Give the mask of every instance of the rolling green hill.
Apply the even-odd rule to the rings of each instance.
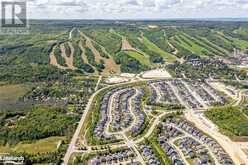
[[[168,61],[171,62],[176,61],[177,57],[169,53],[162,50],[156,45],[150,41],[145,37],[141,38],[143,39],[143,44],[151,51],[156,53],[157,54],[158,54],[164,58]]]
[[[33,72],[36,77],[28,81],[33,81],[46,79],[38,69],[43,68],[50,74],[49,78],[55,78],[59,75],[53,70],[57,68],[60,70],[75,73],[75,71],[81,74],[107,74],[129,71],[136,72],[148,69],[159,64],[167,64],[172,63],[183,57],[187,57],[193,54],[202,58],[211,57],[227,57],[232,55],[234,48],[244,51],[248,49],[248,27],[246,24],[242,25],[237,25],[233,23],[229,26],[222,26],[222,23],[217,24],[209,23],[191,26],[176,22],[177,26],[166,26],[162,26],[164,22],[160,22],[161,25],[154,29],[148,29],[144,22],[131,25],[127,24],[117,25],[113,23],[107,24],[87,24],[78,22],[78,28],[72,32],[72,38],[69,40],[69,34],[72,29],[71,26],[53,24],[48,22],[46,27],[39,24],[34,25],[29,35],[9,36],[1,36],[0,41],[0,68],[3,72],[0,75],[0,81],[5,81],[7,76],[14,80],[22,81],[25,74],[18,72],[22,70]],[[124,58],[135,63],[137,67],[133,65],[128,65]],[[122,50],[123,44],[128,44],[125,46],[131,50]],[[123,38],[125,38],[126,43],[123,43]],[[9,68],[13,69],[10,73]],[[128,57],[121,57],[124,55]]]
[[[131,57],[135,58],[137,60],[143,65],[147,66],[151,66],[151,64],[148,58],[141,54],[137,52],[133,51],[125,51],[125,53]]]

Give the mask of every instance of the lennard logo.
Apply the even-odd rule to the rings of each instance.
[[[17,27],[23,28],[27,27],[27,12],[26,8],[27,6],[26,1],[11,2],[7,1],[3,1],[1,5],[2,11],[1,27],[6,28],[12,28],[10,27],[19,28]]]

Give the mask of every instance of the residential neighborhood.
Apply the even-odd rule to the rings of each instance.
[[[111,85],[111,90],[106,90],[100,91],[102,98],[99,98],[100,104],[99,110],[95,108],[94,112],[99,114],[97,121],[88,126],[88,130],[93,129],[93,134],[89,131],[85,131],[78,136],[81,140],[78,144],[74,144],[74,149],[69,152],[75,152],[77,157],[70,157],[70,161],[82,161],[87,164],[143,164],[158,165],[162,164],[185,165],[210,165],[215,164],[219,165],[224,164],[226,165],[237,164],[237,162],[247,162],[247,159],[238,158],[227,149],[228,146],[223,146],[209,134],[187,119],[187,114],[193,114],[203,125],[209,123],[209,126],[214,131],[218,132],[214,124],[210,124],[212,122],[203,114],[213,107],[218,106],[222,106],[225,104],[236,104],[235,100],[230,100],[230,97],[211,85],[211,80],[205,81],[193,81],[188,79],[184,79],[166,78],[168,79],[138,81],[134,83],[127,83]],[[120,152],[115,152],[115,150],[122,150],[126,148],[130,151]],[[106,149],[110,150],[112,154],[106,154]],[[239,148],[240,152],[246,153]],[[236,101],[240,101],[238,97]],[[238,144],[235,145],[238,149]]]

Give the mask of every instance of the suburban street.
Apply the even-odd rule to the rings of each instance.
[[[215,139],[218,141],[218,142],[232,158],[235,164],[246,164],[248,163],[248,159],[247,156],[242,149],[238,144],[232,141],[226,136],[222,134],[217,130],[214,128],[209,127],[203,120],[199,119],[199,116],[197,115],[192,111],[188,111],[188,113],[185,113],[185,115],[186,119],[193,123],[195,123],[197,127],[210,135]]]
[[[210,135],[220,144],[231,157],[236,164],[247,163],[247,157],[241,148],[240,144],[233,142],[227,137],[221,134],[216,126],[202,114],[207,110],[207,106],[197,93],[193,92],[189,85],[185,82],[182,83],[190,93],[196,98],[198,98],[197,101],[204,105],[204,109],[199,110],[197,109],[192,109],[185,101],[180,94],[175,86],[171,82],[167,82],[168,85],[172,90],[179,102],[187,108],[184,111],[184,115],[187,120],[195,124],[197,128]],[[151,115],[153,117],[152,121],[149,125],[146,133],[137,139],[126,135],[128,131],[138,120],[132,110],[134,108],[131,100],[135,99],[138,95],[138,89],[136,92],[128,101],[129,110],[132,115],[134,119],[133,123],[127,128],[122,131],[118,132],[109,132],[111,122],[113,121],[114,105],[114,99],[119,93],[114,93],[110,98],[109,103],[110,107],[108,110],[108,118],[106,126],[104,131],[108,135],[113,135],[124,141],[119,144],[107,144],[112,149],[116,149],[125,147],[129,148],[133,150],[136,156],[135,160],[141,163],[141,164],[145,164],[145,159],[142,155],[138,149],[138,145],[151,136],[154,131],[161,122],[161,118],[166,115],[173,112],[163,112],[157,116]],[[78,138],[80,135],[80,131],[83,125],[90,110],[93,99],[102,91],[109,88],[110,86],[101,89],[97,90],[102,79],[100,76],[95,89],[98,91],[93,94],[89,100],[88,104],[72,139],[66,154],[64,158],[64,164],[67,165],[73,153],[88,153],[92,152],[91,147],[100,148],[96,151],[105,151],[100,149],[102,146],[91,146],[85,145],[88,149],[84,151],[78,150],[76,146]],[[176,128],[187,136],[192,138],[207,148],[210,152],[210,154],[216,165],[220,164],[209,146],[203,143],[190,134],[179,128]],[[183,137],[179,137],[170,141],[172,146],[176,149],[184,161],[188,164],[183,153],[181,151],[173,142]],[[238,105],[242,100],[242,92],[245,92],[240,90],[239,96],[235,102],[235,105]],[[211,97],[217,100],[218,99],[216,96],[206,89],[206,92],[211,93]],[[158,90],[153,86],[158,94],[158,98],[161,97]],[[110,87],[117,86],[118,85],[113,85]],[[127,82],[122,84],[128,84]],[[174,125],[171,126],[175,127]]]

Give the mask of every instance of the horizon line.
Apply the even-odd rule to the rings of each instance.
[[[32,21],[33,20],[59,20],[63,21],[63,20],[67,21],[71,20],[84,21],[164,21],[183,20],[181,21],[188,20],[206,21],[217,21],[215,20],[224,21],[248,21],[248,17],[207,17],[209,18],[205,17],[207,18],[125,18],[121,19],[107,18],[91,18],[93,19],[87,18],[89,19],[81,18],[64,18],[66,19],[60,18],[27,18]]]

